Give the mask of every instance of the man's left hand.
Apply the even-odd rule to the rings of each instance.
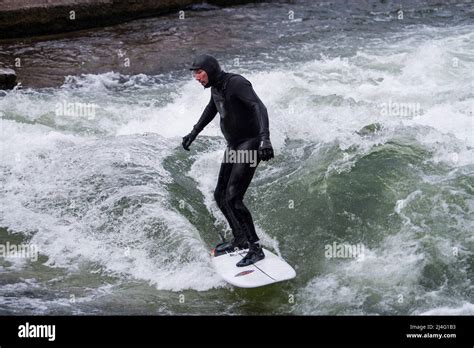
[[[260,141],[260,143],[258,151],[260,159],[264,161],[267,161],[274,157],[274,153],[272,145],[269,139],[265,139]]]

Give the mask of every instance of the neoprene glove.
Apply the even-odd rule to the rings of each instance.
[[[182,145],[185,150],[189,151],[189,147],[193,141],[194,141],[198,134],[198,132],[197,132],[193,129],[188,135],[184,136],[182,141]]]
[[[264,139],[260,141],[259,149],[258,150],[260,159],[264,161],[267,161],[274,157],[274,153],[272,145],[269,139]]]

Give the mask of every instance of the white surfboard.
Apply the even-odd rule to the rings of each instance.
[[[278,256],[268,250],[264,249],[265,258],[251,265],[244,267],[237,267],[236,265],[246,254],[248,249],[247,249],[221,255],[216,257],[212,257],[212,262],[218,274],[227,282],[235,286],[245,288],[253,288],[291,279],[296,276],[296,272],[288,263]]]

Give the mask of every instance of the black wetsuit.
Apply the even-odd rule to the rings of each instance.
[[[269,130],[267,109],[255,93],[250,82],[240,75],[230,73],[226,73],[222,71],[218,76],[217,80],[211,88],[211,98],[202,115],[194,129],[199,132],[213,119],[218,111],[220,115],[220,126],[223,134],[229,145],[236,145],[241,142],[252,138],[265,139],[269,139]]]
[[[214,196],[218,206],[228,221],[238,245],[242,245],[247,241],[254,243],[259,240],[257,236],[251,214],[243,202],[244,195],[251,181],[260,160],[267,160],[273,157],[273,151],[270,141],[268,114],[266,108],[255,92],[250,82],[240,75],[225,72],[220,69],[217,62],[203,60],[202,67],[208,74],[209,82],[205,87],[211,87],[211,98],[203,113],[192,132],[194,138],[215,116],[219,111],[220,117],[220,126],[223,134],[228,144],[226,151],[233,150],[244,150],[255,151],[256,163],[228,163],[225,155],[221,166]],[[262,152],[262,148],[271,152]]]

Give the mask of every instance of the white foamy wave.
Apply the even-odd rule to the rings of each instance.
[[[457,307],[444,307],[434,308],[429,310],[423,311],[417,311],[413,314],[424,315],[473,315],[474,313],[474,304],[472,303],[463,303],[463,304]]]
[[[146,280],[153,284],[159,289],[176,290],[189,289],[204,290],[224,285],[212,270],[208,257],[208,253],[195,227],[168,205],[168,194],[164,186],[171,180],[168,173],[162,166],[162,161],[169,153],[167,142],[155,136],[141,138],[79,139],[71,135],[61,135],[33,125],[17,125],[12,122],[2,120],[3,124],[12,129],[7,135],[10,141],[4,148],[9,152],[22,151],[22,157],[8,156],[3,164],[3,170],[10,174],[5,177],[2,192],[2,214],[0,222],[14,232],[28,233],[32,236],[29,242],[37,246],[40,254],[49,257],[45,264],[54,267],[65,267],[71,270],[77,269],[82,261],[93,262],[103,272]]]
[[[406,305],[407,301],[400,303],[399,299],[405,297],[415,288],[422,269],[424,256],[416,242],[412,241],[409,233],[401,233],[394,236],[387,237],[379,247],[375,249],[364,248],[362,255],[352,260],[345,260],[341,261],[330,259],[327,263],[327,272],[312,279],[306,287],[302,289],[300,295],[307,300],[297,308],[304,314],[365,314],[398,311]]]
[[[381,123],[387,131],[394,130],[401,125],[431,127],[440,132],[452,134],[467,145],[472,147],[472,99],[470,71],[474,70],[473,55],[468,53],[471,49],[472,33],[464,33],[467,29],[457,34],[424,32],[418,29],[416,35],[385,42],[368,42],[352,57],[321,57],[305,63],[296,64],[291,70],[262,71],[244,74],[252,83],[257,93],[268,107],[272,140],[277,151],[281,149],[286,138],[322,142],[339,141],[344,148],[361,141],[355,133],[367,124]],[[0,100],[0,107],[5,115],[14,119],[22,118],[55,128],[85,133],[94,132],[117,135],[156,133],[168,138],[179,138],[188,133],[200,116],[210,97],[209,90],[205,90],[195,81],[188,81],[142,75],[122,76],[116,72],[97,75],[84,75],[80,77],[69,77],[60,89],[41,92],[14,91]],[[62,116],[54,114],[54,105],[63,100],[93,103],[97,106],[95,119]],[[220,135],[218,115],[204,131],[203,135]],[[389,105],[403,108],[404,104],[420,106],[414,110],[408,109],[408,115],[401,115],[393,110],[386,110]]]

